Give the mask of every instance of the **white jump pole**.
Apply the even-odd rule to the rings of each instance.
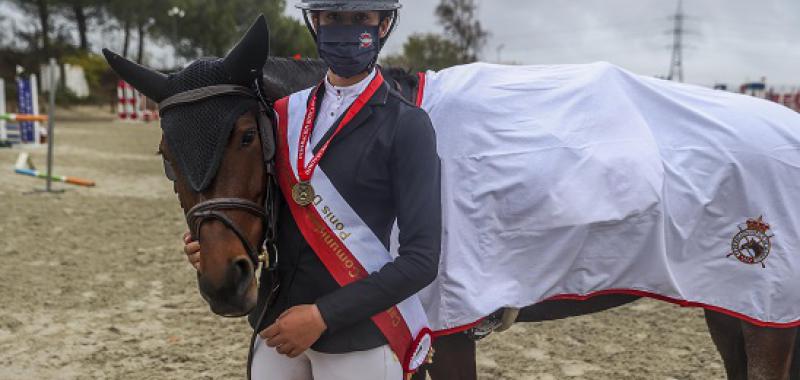
[[[0,114],[5,114],[6,112],[5,86],[4,80],[0,77]],[[5,141],[7,140],[7,136],[6,121],[0,118],[0,140]]]
[[[48,125],[48,136],[47,165],[46,192],[52,192],[52,173],[53,159],[54,137],[55,104],[55,98],[57,87],[56,74],[57,66],[55,58],[50,58],[49,65],[49,79],[50,83],[49,90]],[[34,80],[35,76],[31,79]]]
[[[38,88],[38,83],[36,74],[31,74],[30,77],[31,96],[32,102],[32,110],[34,115],[39,115]],[[34,145],[39,145],[41,140],[41,135],[42,127],[41,123],[37,121],[38,122],[34,122]]]

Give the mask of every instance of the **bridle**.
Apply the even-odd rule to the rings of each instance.
[[[245,211],[259,218],[266,223],[267,215],[263,210],[267,205],[261,206],[255,203],[245,199],[235,198],[215,198],[199,203],[190,209],[186,214],[187,222],[190,227],[190,231],[193,237],[199,237],[200,228],[204,222],[211,220],[217,220],[221,222],[239,238],[247,252],[248,256],[256,267],[260,261],[261,263],[266,261],[265,253],[263,245],[257,249],[247,238],[240,229],[222,210],[236,210]]]
[[[204,87],[179,93],[170,97],[159,103],[159,108],[162,113],[172,107],[201,101],[220,96],[242,96],[257,99],[259,104],[259,114],[257,120],[257,126],[261,143],[263,161],[267,176],[263,205],[241,198],[215,198],[198,203],[185,213],[190,232],[194,239],[199,239],[201,226],[207,221],[216,220],[222,223],[237,236],[256,269],[260,263],[270,267],[270,262],[277,262],[276,233],[277,218],[275,170],[274,158],[275,154],[275,138],[271,128],[267,127],[269,121],[274,119],[274,113],[271,106],[262,95],[260,83],[256,80],[253,88],[235,85],[217,85]],[[241,229],[223,210],[243,211],[257,217],[262,221],[263,233],[258,246],[254,246]],[[164,162],[166,177],[175,182],[176,177],[169,162]]]

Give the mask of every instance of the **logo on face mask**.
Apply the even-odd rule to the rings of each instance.
[[[368,70],[375,62],[381,46],[379,38],[379,26],[347,25],[329,25],[318,28],[317,43],[319,55],[328,65],[333,72],[342,77],[348,78]]]
[[[360,48],[364,49],[372,47],[374,41],[373,40],[372,36],[368,31],[367,33],[366,31],[361,34],[359,38],[360,44]]]

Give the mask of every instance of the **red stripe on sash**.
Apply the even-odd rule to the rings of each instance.
[[[419,72],[418,75],[419,80],[418,83],[418,88],[416,100],[416,105],[417,107],[421,107],[423,100],[424,93],[424,89],[426,82],[426,74],[423,72]]]
[[[329,227],[313,205],[301,208],[291,197],[291,189],[298,181],[293,173],[289,159],[288,138],[288,98],[284,98],[275,103],[274,108],[278,115],[279,123],[277,131],[279,148],[276,159],[279,185],[286,201],[297,224],[306,241],[324,264],[326,268],[339,285],[343,286],[367,277],[369,275],[354,256]],[[385,336],[390,346],[402,363],[405,371],[409,372],[408,364],[412,346],[412,336],[397,306],[370,317]]]

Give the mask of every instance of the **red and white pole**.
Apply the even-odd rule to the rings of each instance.
[[[117,110],[118,118],[122,120],[126,120],[125,105],[125,90],[126,82],[119,80],[117,87],[117,96],[118,100],[117,105]]]

